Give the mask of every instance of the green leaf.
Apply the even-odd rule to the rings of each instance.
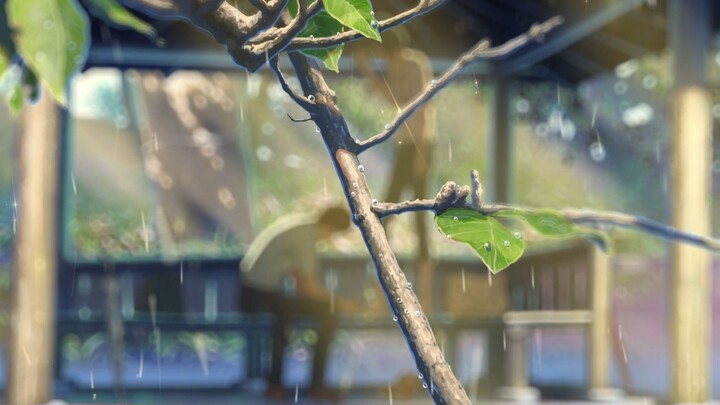
[[[505,209],[492,214],[492,216],[509,217],[520,217],[541,235],[553,237],[565,237],[578,236],[588,238],[597,244],[604,252],[609,253],[611,249],[609,239],[606,234],[595,230],[576,226],[570,221],[557,211],[547,210],[540,210],[536,211],[521,209]]]
[[[299,36],[304,37],[322,37],[334,35],[343,30],[343,25],[327,13],[323,11],[315,15],[307,22],[306,26]],[[345,45],[341,45],[322,49],[311,49],[302,51],[302,53],[319,59],[323,62],[328,69],[339,72],[338,63],[343,51]]]
[[[5,47],[0,46],[0,78],[1,80],[9,66],[10,58],[7,52],[4,48]]]
[[[154,38],[156,35],[156,31],[151,25],[140,19],[114,0],[84,0],[88,5],[90,9],[97,17],[121,27],[133,29],[137,32]]]
[[[369,0],[324,0],[325,10],[333,17],[347,27],[356,30],[366,37],[381,42],[381,37],[377,27],[377,21],[374,16],[371,4]]]
[[[477,252],[490,271],[496,274],[518,260],[523,254],[525,247],[523,240],[507,228],[496,219],[471,210],[458,208],[452,208],[435,217],[436,225],[448,238],[466,243]]]
[[[16,81],[12,87],[7,95],[6,101],[9,108],[13,116],[17,116],[23,108],[24,104],[24,93],[22,84],[20,81]]]
[[[7,0],[7,8],[9,23],[14,32],[17,49],[25,62],[47,87],[60,104],[66,105],[66,90],[69,80],[85,62],[88,36],[88,17],[75,0]]]

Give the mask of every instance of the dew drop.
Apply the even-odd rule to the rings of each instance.
[[[398,317],[397,315],[393,315],[393,321],[397,322],[398,321]]]
[[[406,314],[409,314],[409,309],[405,308],[403,312]]]
[[[376,199],[372,199],[371,203],[372,203],[373,206],[377,206],[379,203],[380,202]]]
[[[372,28],[373,28],[377,29],[379,25],[378,21],[375,19],[373,19],[371,23]]]
[[[513,234],[516,239],[522,239],[522,235],[521,233],[516,231],[517,232],[513,232],[515,233]]]
[[[392,127],[391,126],[390,124],[385,124],[384,128],[386,129],[384,130],[388,130]]]
[[[309,37],[310,39],[314,39],[314,35],[310,35]]]
[[[427,388],[428,387],[426,382],[423,382],[422,386],[424,387],[422,388]]]
[[[452,239],[452,235],[447,235],[447,237],[446,235],[447,239]]]
[[[485,251],[490,252],[492,250],[492,246],[490,242],[486,242],[483,246],[485,250]]]
[[[431,81],[431,86],[436,86],[438,82],[436,82],[438,81],[434,79],[432,80]]]
[[[418,373],[418,377],[419,379],[423,379],[423,377],[424,377],[422,373]]]
[[[397,297],[396,300],[397,303],[402,303],[402,299],[399,297]]]
[[[321,131],[319,127],[316,127],[315,130],[315,132],[320,133]]]
[[[453,221],[458,221],[458,217],[454,216],[456,217],[453,217]]]
[[[510,241],[506,240],[503,243],[504,246],[506,247],[510,247]]]
[[[314,103],[316,99],[314,95],[313,96],[312,94],[307,96],[308,101],[311,101],[309,102]]]
[[[350,193],[351,198],[352,197],[355,197],[356,195],[356,194],[354,191]]]
[[[365,171],[365,167],[361,164],[359,165],[358,165],[357,169],[362,173],[366,172]]]
[[[407,284],[407,288],[409,289],[413,289],[411,288],[413,287],[411,282],[408,282]]]
[[[373,10],[372,12],[371,10],[370,15],[374,17],[375,16],[375,12]]]
[[[353,182],[352,185],[353,187],[357,189],[359,187],[357,182]]]
[[[379,258],[383,258],[385,256],[381,253],[379,253],[378,256]]]

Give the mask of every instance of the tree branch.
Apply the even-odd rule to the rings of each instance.
[[[593,224],[608,225],[635,229],[669,241],[682,242],[700,247],[720,254],[720,240],[706,236],[680,230],[645,217],[613,212],[601,212],[585,209],[565,209],[558,213],[573,223],[582,224]],[[435,199],[421,199],[396,203],[380,203],[373,206],[373,210],[380,218],[409,212],[430,211],[438,215],[452,207],[460,207],[478,212],[485,215],[490,215],[505,210],[522,210],[528,212],[537,211],[534,209],[503,205],[489,205],[477,208],[465,203],[464,196],[462,201],[455,201],[451,204],[447,204],[448,198],[442,195],[444,189],[450,184],[458,187],[452,182],[448,182],[438,194]]]
[[[308,97],[306,97],[297,93],[290,87],[281,71],[279,67],[278,61],[279,57],[277,56],[270,58],[268,63],[271,68],[275,74],[282,88],[291,98],[294,101],[304,109],[309,112],[315,107],[315,102],[314,95],[312,100]],[[293,119],[292,117],[289,118]]]
[[[315,38],[294,38],[286,50],[289,51],[318,48],[326,48],[350,42],[364,38],[362,34],[355,30],[350,30],[332,36]],[[383,20],[378,23],[378,30],[382,32],[403,24],[414,18],[424,14],[444,4],[447,0],[420,0],[416,6],[404,12]]]
[[[433,79],[426,88],[404,107],[390,123],[386,125],[383,131],[364,141],[359,142],[360,153],[390,138],[409,117],[420,107],[431,99],[437,93],[456,79],[465,67],[478,61],[492,59],[507,56],[532,40],[539,40],[548,32],[562,23],[563,17],[555,16],[540,24],[533,25],[529,31],[497,47],[490,47],[489,40],[482,40],[469,51],[461,56],[456,62],[437,79]]]

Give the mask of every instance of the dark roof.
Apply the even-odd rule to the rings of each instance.
[[[658,52],[666,47],[667,39],[665,24],[667,7],[665,0],[500,0],[451,0],[439,10],[413,20],[408,26],[413,40],[412,46],[423,50],[438,61],[450,61],[481,39],[490,38],[495,45],[526,31],[533,24],[559,14],[565,17],[565,24],[546,36],[543,42],[526,46],[520,51],[492,65],[478,67],[479,73],[512,73],[527,77],[557,80],[573,83],[612,69],[620,63],[644,54]],[[90,59],[90,64],[127,66],[232,68],[233,64],[222,48],[206,34],[182,22],[153,22],[164,41],[164,47],[159,47],[150,39],[129,31],[116,30],[95,19],[92,24],[93,48]],[[416,0],[375,0],[373,4],[379,17],[402,10],[414,4]]]

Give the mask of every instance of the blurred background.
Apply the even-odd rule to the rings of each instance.
[[[154,22],[163,40],[161,45],[94,20],[88,67],[72,81],[69,107],[62,114],[58,205],[51,206],[58,224],[56,333],[53,339],[55,397],[76,401],[161,403],[194,396],[218,402],[261,397],[269,368],[271,316],[246,315],[239,311],[240,261],[257,234],[287,214],[311,212],[342,202],[342,191],[314,123],[290,120],[306,118],[265,67],[255,74],[238,69],[206,35],[180,23]],[[673,126],[678,94],[689,84],[704,91],[708,100],[693,119],[713,121],[707,149],[692,152],[711,156],[702,169],[712,182],[707,200],[720,199],[719,97],[720,63],[720,10],[709,1],[680,2],[615,0],[563,1],[456,0],[390,34],[382,46],[361,41],[347,45],[338,72],[325,74],[354,136],[361,140],[381,131],[400,105],[474,43],[488,36],[496,45],[559,13],[567,22],[543,40],[494,63],[479,63],[436,96],[399,136],[361,156],[373,197],[381,201],[432,197],[446,180],[466,183],[471,169],[479,170],[488,201],[560,209],[568,207],[625,212],[673,225],[673,178],[680,178],[672,147],[683,126]],[[473,252],[437,233],[430,214],[401,216],[387,225],[390,240],[430,319],[449,362],[473,399],[496,398],[501,387],[530,385],[545,399],[588,399],[588,388],[614,388],[618,398],[676,399],[680,384],[674,374],[673,330],[681,326],[672,320],[676,272],[669,242],[629,229],[603,229],[614,239],[615,253],[604,261],[585,241],[537,239],[527,230],[528,254],[501,274],[491,276]],[[331,346],[325,382],[350,398],[396,400],[426,397],[413,360],[389,310],[359,232],[353,227],[316,246],[322,262],[321,280],[332,296],[355,301],[354,309],[338,313],[339,328]],[[23,118],[12,117],[3,104],[0,113],[0,386],[6,386],[14,234],[18,228],[18,144]],[[706,326],[707,399],[720,399],[720,259],[714,257],[703,272],[711,274],[701,323]],[[311,324],[298,323],[285,353],[285,387],[302,391],[309,383],[310,361],[317,336]],[[406,9],[409,1],[373,1],[378,19]],[[705,220],[711,235],[720,234],[720,205],[712,204]],[[508,349],[520,354],[525,370],[509,361]],[[600,317],[601,341],[589,339]],[[512,318],[523,310],[544,318]],[[684,59],[682,52],[696,52],[700,59]],[[696,27],[682,30],[689,17]],[[289,77],[292,67],[280,64]]]

